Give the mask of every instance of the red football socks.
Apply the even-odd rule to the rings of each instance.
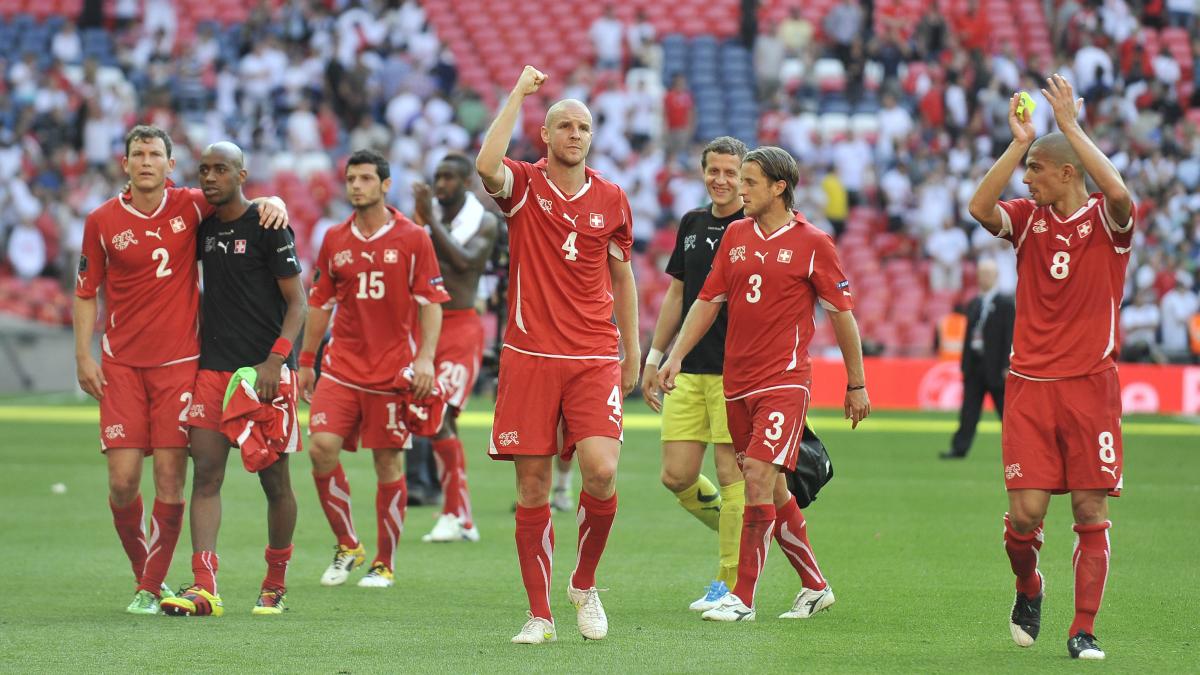
[[[167,575],[181,530],[185,507],[185,503],[171,504],[162,502],[156,498],[153,506],[150,536],[144,571],[138,588],[152,593],[157,596],[161,594],[161,587]]]
[[[1069,635],[1074,636],[1079,630],[1094,635],[1094,621],[1101,604],[1109,568],[1110,546],[1107,530],[1112,526],[1110,520],[1098,524],[1084,525],[1077,524],[1073,526],[1078,538],[1073,555],[1075,612]]]
[[[134,501],[123,507],[118,507],[110,501],[110,508],[112,512],[114,525],[124,549],[130,561],[136,582],[140,583],[144,572],[148,549],[143,526],[144,515],[142,498],[139,494]]]
[[[515,537],[522,578],[528,597],[530,610],[533,616],[548,620],[552,620],[549,602],[549,594],[552,573],[554,542],[554,534],[551,517],[551,510],[548,504],[533,508],[524,507],[518,504],[515,513],[516,526]]]
[[[754,598],[759,577],[766,561],[776,517],[776,510],[773,504],[747,504],[744,512],[739,557],[738,577],[733,593],[749,607],[753,607]]]
[[[389,571],[394,570],[393,560],[395,551],[403,531],[407,502],[407,491],[406,478],[402,475],[399,480],[389,483],[379,483],[377,487],[376,500],[377,532],[377,553],[374,562],[384,564]]]
[[[463,520],[463,528],[470,528],[472,524],[471,508],[467,480],[464,449],[460,439],[454,437],[432,441],[432,447],[437,461],[444,498],[442,513],[458,516]]]
[[[313,474],[322,508],[339,544],[353,549],[360,545],[352,522],[350,487],[340,462],[329,474]]]
[[[204,589],[213,595],[217,594],[216,576],[219,568],[219,556],[213,551],[199,551],[192,554],[192,567],[194,578],[194,586]]]
[[[268,546],[265,550],[265,560],[267,564],[267,573],[262,584],[262,590],[275,589],[286,589],[286,572],[294,547],[290,545],[282,549],[275,549]]]
[[[1006,514],[1004,539],[1006,551],[1010,560],[1012,570],[1016,577],[1016,590],[1030,599],[1036,597],[1042,593],[1042,584],[1038,569],[1039,552],[1043,541],[1043,526],[1040,522],[1033,532],[1022,534],[1017,532],[1013,527],[1008,514]]]
[[[806,522],[794,497],[792,497],[785,506],[778,511],[775,522],[774,535],[776,540],[801,578],[804,589],[823,590],[827,584],[819,568],[807,536]]]
[[[570,584],[576,589],[585,590],[595,586],[595,571],[605,548],[617,508],[617,497],[615,493],[607,499],[601,500],[581,490],[577,512],[577,521],[579,525],[577,549],[577,564]]]

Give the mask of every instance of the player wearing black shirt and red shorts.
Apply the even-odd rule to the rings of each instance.
[[[258,399],[284,411],[291,418],[286,448],[271,465],[257,471],[268,502],[268,544],[265,555],[268,569],[254,614],[272,615],[284,612],[286,568],[292,551],[292,538],[296,517],[296,504],[289,477],[287,454],[301,449],[294,413],[298,384],[291,340],[299,334],[307,309],[291,230],[265,230],[260,227],[257,207],[246,199],[241,189],[246,177],[242,152],[235,144],[224,142],[209,146],[200,158],[199,175],[205,198],[217,211],[201,223],[197,246],[203,269],[204,290],[201,307],[201,344],[200,365],[189,415],[191,451],[194,469],[191,516],[193,585],[179,597],[162,601],[163,612],[173,615],[222,615],[223,608],[216,584],[218,557],[215,550],[221,515],[220,491],[231,441],[220,431],[225,393],[235,370],[252,365],[256,373],[254,388]]]

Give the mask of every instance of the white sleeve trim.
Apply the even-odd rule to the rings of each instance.
[[[427,298],[418,294],[413,294],[414,299],[422,306],[428,306],[432,302]]]
[[[621,247],[615,241],[609,240],[608,251],[609,255],[618,260],[623,262],[627,260]]]
[[[835,313],[839,313],[842,311],[827,301],[823,298],[818,297],[819,305],[824,309],[829,312]]]
[[[1116,221],[1112,216],[1108,208],[1108,200],[1105,199],[1103,208],[1101,210],[1103,219],[1105,220],[1107,226],[1113,231],[1117,233],[1126,233],[1130,231],[1134,224],[1134,216],[1132,208],[1127,223],[1123,226],[1117,226]]]
[[[710,302],[715,303],[721,303],[727,301],[727,294],[721,294],[715,297],[708,301]]]
[[[496,198],[509,198],[512,194],[514,180],[514,176],[510,167],[506,164],[502,164],[504,175],[504,179],[501,188],[495,193],[488,192],[489,196]]]
[[[1002,238],[1008,236],[1012,236],[1012,226],[1010,216],[1005,208],[998,206],[996,208],[1000,209],[1002,223],[1001,228],[994,236]]]

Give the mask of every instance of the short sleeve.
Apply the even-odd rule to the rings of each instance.
[[[853,309],[854,303],[849,281],[841,267],[835,244],[829,236],[822,236],[811,256],[809,263],[809,280],[816,292],[822,306],[829,311],[848,311]]]
[[[421,229],[411,238],[412,244],[413,264],[410,291],[419,304],[423,305],[448,302],[450,297],[445,289],[442,275],[430,237]]]
[[[734,256],[732,243],[735,237],[729,236],[733,233],[727,231],[714,257],[712,267],[706,278],[699,295],[698,299],[710,302],[725,302],[729,291],[731,267],[730,258]],[[744,259],[744,247],[742,247],[742,256]],[[689,308],[684,308],[685,313]]]
[[[277,230],[264,230],[262,238],[267,266],[276,278],[289,278],[301,274],[301,268],[296,253],[294,234],[291,227]]]
[[[102,241],[99,223],[94,212],[86,218],[80,256],[76,278],[75,296],[85,299],[95,298],[99,289],[103,283],[106,275],[107,254]]]
[[[1127,223],[1118,224],[1110,214],[1106,198],[1101,197],[1101,204],[1099,211],[1101,221],[1112,241],[1117,253],[1122,254],[1128,253],[1131,249],[1137,210],[1136,203],[1132,206]]]
[[[620,189],[621,213],[622,223],[613,233],[609,241],[609,255],[621,261],[627,261],[631,260],[632,244],[632,218],[631,211],[626,194]]]
[[[329,253],[331,238],[327,233],[320,248],[315,266],[315,273],[309,296],[309,306],[325,309],[332,309],[336,302],[334,280],[332,272],[332,261]]]
[[[1030,199],[1019,199],[1015,200],[997,202],[1002,214],[1003,224],[997,236],[1009,240],[1015,244],[1020,242],[1029,224],[1029,221],[1037,205]]]
[[[685,247],[689,221],[688,215],[685,215],[680,222],[676,234],[676,238],[672,252],[665,269],[667,274],[676,279],[682,281],[684,277],[685,269]]]
[[[530,189],[530,171],[533,170],[533,165],[506,157],[502,161],[505,172],[504,184],[500,191],[491,195],[490,194],[507,219],[511,217],[524,206],[528,198]]]

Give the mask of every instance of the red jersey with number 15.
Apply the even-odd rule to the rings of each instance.
[[[1118,226],[1109,213],[1102,193],[1094,193],[1078,211],[1062,219],[1049,206],[1039,207],[1030,198],[999,202],[1004,220],[999,236],[1013,242],[1017,258],[1016,314],[1010,370],[1015,375],[1041,379],[1055,379],[1090,375],[1116,366],[1114,358],[1119,345],[1119,313],[1133,233],[1134,217],[1131,212],[1128,222]]]
[[[853,310],[853,299],[832,238],[796,213],[793,220],[768,236],[751,217],[729,224],[698,299],[710,302],[727,302],[728,322],[725,350],[724,391],[727,399],[736,399],[771,388],[807,386],[811,375],[808,347],[815,329],[814,307],[819,300],[827,309],[838,311]]]
[[[629,261],[632,243],[632,219],[627,197],[620,187],[599,177],[595,171],[587,168],[584,186],[569,199],[547,178],[545,159],[533,164],[504,158],[505,184],[493,197],[508,219],[510,248],[508,321],[505,336],[505,346],[528,354],[564,358],[617,358],[618,331],[613,321],[613,297],[608,257]]]
[[[213,211],[200,190],[172,187],[169,182],[161,202],[151,214],[141,213],[122,195],[109,200],[93,211],[86,219],[76,284],[76,296],[86,299],[94,298],[103,286],[105,295],[104,333],[101,340],[103,359],[129,367],[153,367],[199,358],[198,317],[199,298],[196,247],[198,224]]]
[[[390,391],[396,375],[413,361],[417,348],[418,306],[449,301],[429,234],[390,206],[393,220],[368,237],[364,237],[355,225],[354,216],[329,230],[322,243],[316,263],[316,278],[310,293],[309,306],[336,310],[333,320],[332,336],[325,349],[322,364],[322,376],[351,387],[381,392]]]

